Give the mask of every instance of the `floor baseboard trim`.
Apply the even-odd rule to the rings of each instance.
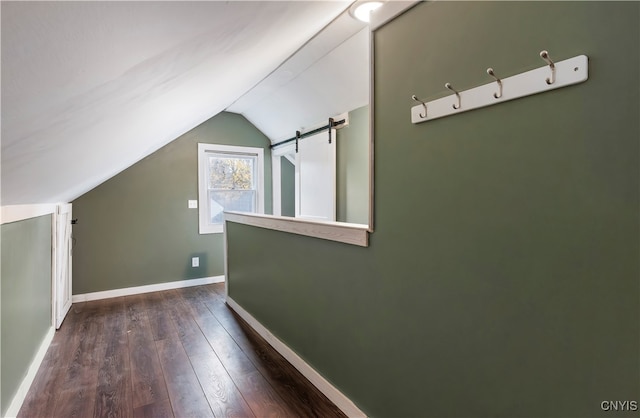
[[[349,417],[367,417],[352,401],[336,388],[319,373],[299,356],[290,348],[273,334],[256,319],[237,303],[231,297],[227,296],[226,303],[277,351],[330,400]]]
[[[11,402],[4,417],[7,418],[11,418],[16,417],[24,401],[33,382],[55,334],[55,330],[52,325],[47,332],[33,360],[29,366],[27,372]]]
[[[225,281],[225,275],[217,276],[203,278],[183,280],[171,282],[132,287],[74,295],[72,297],[72,303],[77,303],[103,299],[147,293],[201,285],[216,283],[220,283]]]

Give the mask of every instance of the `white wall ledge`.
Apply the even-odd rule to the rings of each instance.
[[[224,212],[225,222],[231,222],[284,232],[312,237],[365,247],[368,247],[368,225],[339,222],[331,222],[315,221],[297,218],[249,213],[235,212]]]

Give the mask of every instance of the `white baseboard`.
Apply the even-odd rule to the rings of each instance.
[[[336,388],[314,369],[301,358],[289,347],[275,336],[256,319],[239,305],[231,297],[227,296],[226,303],[260,335],[278,352],[330,400],[349,417],[366,417],[366,415],[347,397]]]
[[[20,385],[9,406],[5,415],[5,418],[12,418],[16,417],[24,401],[34,379],[50,345],[55,333],[54,327],[50,327],[45,336],[32,362],[29,367],[26,375]]]
[[[140,286],[102,291],[83,294],[72,295],[72,303],[86,302],[96,300],[153,292],[181,288],[216,283],[220,283],[225,281],[225,275],[220,276],[183,280],[171,282]]]

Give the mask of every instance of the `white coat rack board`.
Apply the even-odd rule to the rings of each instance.
[[[583,82],[588,79],[588,58],[584,54],[555,63],[551,59],[547,51],[542,51],[539,56],[548,64],[542,67],[501,79],[492,68],[487,69],[487,74],[492,77],[495,81],[470,89],[458,92],[449,82],[444,85],[455,94],[425,103],[414,95],[412,99],[420,103],[411,108],[411,121],[415,124],[499,103]]]

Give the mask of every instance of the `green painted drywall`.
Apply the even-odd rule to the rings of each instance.
[[[295,216],[295,166],[286,158],[282,155],[281,160],[281,215],[293,217]]]
[[[437,2],[420,4],[374,33],[375,232],[371,235],[369,249],[231,223],[229,227],[229,295],[350,398],[370,417],[560,417],[637,416],[637,412],[606,412],[601,409],[602,400],[640,400],[639,229],[639,148],[640,134],[639,2]],[[491,66],[502,78],[545,65],[537,55],[545,48],[556,61],[584,53],[590,57],[589,80],[585,83],[417,125],[410,123],[411,94],[428,100],[447,95],[446,81],[462,90],[490,82],[485,69]]]
[[[1,343],[1,381],[2,391],[0,399],[0,416],[4,416],[43,340],[51,326],[51,215],[1,225],[2,248],[1,253]]]
[[[197,167],[197,143],[212,143],[264,147],[266,212],[271,210],[271,159],[268,139],[240,115],[223,112],[205,122],[74,201],[73,213],[78,222],[74,227],[75,244],[73,262],[73,294],[78,294],[189,279],[224,275],[222,234],[198,234],[198,210],[187,208],[187,202],[198,198]],[[192,256],[200,256],[200,268],[191,268]]]
[[[365,106],[349,112],[349,126],[337,130],[337,138],[336,142],[337,150],[337,171],[336,175],[337,187],[336,193],[337,213],[337,221],[365,224],[369,224],[369,142],[369,106]]]

